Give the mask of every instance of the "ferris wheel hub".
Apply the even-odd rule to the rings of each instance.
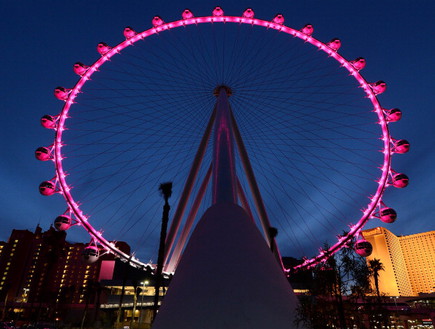
[[[227,97],[230,97],[232,94],[232,89],[229,87],[225,85],[218,85],[213,91],[213,95],[216,97],[218,97],[220,92],[222,89],[226,91]]]

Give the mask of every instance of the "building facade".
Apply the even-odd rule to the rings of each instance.
[[[82,254],[85,244],[81,243],[70,243],[66,241],[66,232],[60,232],[51,227],[45,233],[38,225],[34,232],[26,230],[13,230],[8,241],[1,244],[0,251],[0,299],[3,303],[3,310],[2,319],[31,319],[35,321],[62,319],[63,315],[71,308],[82,308],[88,304],[94,304],[99,287],[100,278],[110,278],[113,273],[113,266],[108,266],[103,260],[107,260],[109,264],[114,262],[111,255],[104,256],[97,262],[90,264],[85,263],[82,258]],[[129,247],[124,243],[121,247],[129,254]]]
[[[435,231],[426,232],[422,233],[404,236],[397,236],[388,230],[382,227],[369,229],[362,232],[364,238],[370,242],[373,246],[373,253],[367,259],[368,262],[373,259],[379,259],[384,266],[384,270],[379,272],[379,286],[381,293],[390,296],[417,296],[423,293],[431,293],[435,291]]]

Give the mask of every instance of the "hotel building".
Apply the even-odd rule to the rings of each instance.
[[[98,283],[101,279],[110,279],[113,274],[115,260],[111,255],[100,256],[100,261],[87,265],[82,259],[82,252],[85,247],[84,243],[70,243],[66,241],[66,232],[58,232],[52,227],[44,233],[38,225],[34,232],[26,230],[13,230],[8,241],[0,243],[0,299],[3,303],[3,313],[13,312],[25,317],[52,318],[61,316],[63,309],[70,308],[72,304],[77,307],[94,302],[96,290]],[[119,246],[129,254],[129,248],[127,244],[119,242]],[[8,317],[8,314],[3,314],[3,317]]]
[[[375,258],[380,260],[384,267],[384,271],[379,271],[379,284],[380,292],[388,296],[417,296],[422,293],[430,293],[435,292],[435,231],[431,231],[422,233],[404,236],[397,236],[388,230],[382,227],[369,229],[362,232],[364,238],[370,242],[373,246],[373,253],[367,258],[367,262]]]

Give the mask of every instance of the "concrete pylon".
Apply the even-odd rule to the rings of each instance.
[[[164,299],[152,329],[281,329],[298,328],[294,322],[298,301],[275,258],[257,228],[240,206],[230,203],[219,203],[208,209],[194,230]]]

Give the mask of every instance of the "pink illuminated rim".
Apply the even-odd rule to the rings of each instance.
[[[149,36],[175,28],[189,25],[205,23],[226,23],[249,24],[280,31],[303,40],[321,50],[340,63],[355,78],[370,100],[378,117],[378,122],[382,130],[383,150],[384,158],[377,189],[374,195],[370,197],[370,201],[366,208],[362,211],[362,215],[356,224],[351,224],[348,234],[338,238],[337,242],[327,250],[320,251],[319,255],[313,258],[305,260],[303,264],[297,266],[292,270],[297,270],[310,268],[323,261],[349,243],[361,230],[380,204],[383,193],[388,185],[388,179],[391,173],[391,157],[392,153],[391,139],[386,118],[378,100],[370,85],[353,65],[339,54],[324,43],[312,37],[292,28],[265,20],[235,16],[207,16],[205,17],[196,17],[183,20],[179,20],[157,26],[141,32],[111,48],[107,53],[93,63],[82,77],[76,83],[64,105],[58,119],[55,136],[54,147],[54,159],[57,179],[60,191],[79,224],[83,226],[91,236],[95,242],[99,243],[106,251],[112,253],[133,266],[140,268],[151,268],[151,264],[144,263],[135,257],[127,254],[118,249],[114,242],[110,242],[104,238],[102,233],[98,231],[88,222],[88,218],[82,211],[79,204],[74,200],[66,180],[66,174],[63,169],[62,162],[62,136],[70,108],[74,104],[74,100],[81,91],[82,87],[99,68],[114,55],[119,53],[125,48]]]

